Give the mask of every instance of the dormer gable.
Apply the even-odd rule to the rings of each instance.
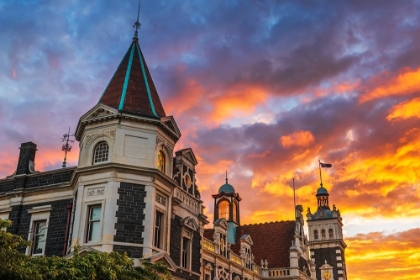
[[[98,104],[92,108],[80,118],[77,126],[75,132],[75,136],[76,140],[81,141],[86,125],[98,123],[114,119],[117,119],[119,116],[119,112],[115,109],[103,104]]]
[[[221,219],[217,219],[214,223],[215,228],[218,227],[219,227],[225,230],[228,230],[229,227],[227,223],[226,219],[222,218]]]
[[[188,216],[184,218],[181,221],[181,223],[182,225],[187,227],[193,230],[193,231],[197,231],[199,228],[199,226],[195,220],[195,219],[192,218]]]
[[[251,247],[254,244],[252,240],[250,235],[249,234],[245,234],[243,235],[242,235],[240,239],[241,243],[243,242],[249,244]]]

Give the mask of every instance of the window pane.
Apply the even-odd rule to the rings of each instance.
[[[219,218],[224,218],[228,220],[229,216],[229,202],[224,200],[219,203]]]
[[[91,208],[91,220],[100,220],[101,214],[101,206],[96,206]]]
[[[157,167],[159,171],[164,172],[165,172],[165,157],[162,151],[159,151],[158,154],[158,160]]]
[[[96,146],[94,154],[94,163],[96,163],[108,161],[109,146],[108,145],[104,140],[103,142],[101,142]]]
[[[89,241],[100,241],[100,222],[98,221],[96,222],[92,222],[91,225],[90,232]]]
[[[34,223],[33,233],[33,237],[32,254],[42,254],[45,246],[46,237],[45,232],[46,234],[46,221],[40,221]]]

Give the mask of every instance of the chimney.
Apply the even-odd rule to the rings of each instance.
[[[35,160],[35,155],[37,148],[36,150],[37,145],[35,143],[31,142],[21,143],[19,158],[16,173],[16,175],[27,174],[31,173],[30,172],[30,163],[34,164]]]

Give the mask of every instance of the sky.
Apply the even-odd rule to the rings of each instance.
[[[198,160],[197,181],[210,221],[213,216],[212,196],[224,182],[226,169],[229,180],[241,197],[241,224],[293,219],[293,197],[292,178],[295,178],[297,204],[316,210],[315,194],[319,184],[318,160],[332,164],[332,168],[323,169],[323,182],[330,194],[330,205],[335,204],[343,216],[348,279],[420,279],[420,1],[220,1],[145,1],[141,2],[139,42],[167,115],[173,115],[182,133],[177,149],[192,147]],[[96,104],[131,42],[134,30],[132,26],[137,16],[137,0],[43,1],[0,0],[0,178],[15,172],[20,143],[31,141],[38,145],[35,168],[42,171],[60,168],[63,160],[61,137],[71,128],[73,132],[80,117]],[[77,166],[78,146],[76,141],[68,157],[69,166]]]

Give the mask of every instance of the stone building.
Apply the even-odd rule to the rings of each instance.
[[[21,144],[16,171],[12,175],[0,180],[0,218],[13,220],[13,225],[9,231],[32,241],[32,246],[21,250],[31,256],[53,255],[70,257],[74,245],[80,244],[83,250],[90,250],[127,252],[136,262],[142,257],[166,263],[175,279],[221,279],[321,279],[320,268],[325,259],[332,268],[333,277],[345,277],[344,244],[341,232],[342,223],[339,213],[334,209],[326,220],[320,210],[308,218],[310,237],[306,239],[301,206],[296,207],[296,220],[252,225],[240,225],[240,196],[227,181],[214,196],[215,214],[212,228],[204,229],[209,222],[203,211],[204,207],[196,181],[195,167],[198,162],[191,148],[174,151],[177,142],[181,136],[174,117],[166,115],[139,45],[136,31],[132,42],[97,104],[81,116],[74,134],[81,147],[77,166],[42,172],[35,171],[36,144],[29,142]],[[332,228],[334,239],[321,240],[312,235],[315,229],[319,230]],[[309,251],[315,259],[317,265],[312,261]],[[338,263],[338,254],[343,258]]]

